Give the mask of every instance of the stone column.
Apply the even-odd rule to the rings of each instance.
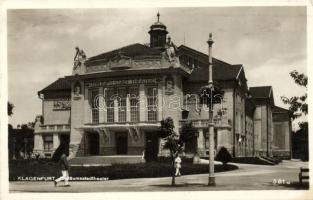
[[[55,150],[59,147],[60,143],[59,134],[58,133],[54,133],[53,136],[53,149]]]
[[[130,106],[130,97],[128,94],[126,97],[126,121],[131,121],[131,116],[130,109],[131,111]]]
[[[104,137],[104,133],[103,133],[100,131],[98,131],[99,137],[99,155],[105,155],[104,148],[104,142],[105,144]]]
[[[42,152],[44,150],[43,147],[43,139],[41,134],[35,134],[34,137],[34,150],[37,152]]]
[[[217,129],[217,153],[221,147],[225,147],[229,152],[232,152],[232,146],[231,141],[229,137],[231,134],[231,126],[227,124],[223,124],[216,127]]]
[[[198,132],[199,132],[198,135],[199,133],[197,140],[197,149],[199,156],[205,156],[205,151],[204,140],[204,136],[203,129],[199,129]]]
[[[116,97],[114,100],[114,122],[118,122],[118,100]]]
[[[158,86],[158,120],[160,121],[164,118],[163,113],[163,83],[159,83]]]
[[[140,119],[139,121],[147,121],[146,115],[147,111],[146,97],[145,92],[145,88],[144,84],[140,84],[139,89],[139,101],[140,99],[139,105],[140,105],[139,109],[140,115],[139,113]]]
[[[103,105],[102,107],[103,113],[103,118],[104,122],[107,122],[107,112],[106,97],[107,99],[106,95],[107,91],[106,93],[107,88],[104,88],[103,91],[103,103],[102,101]]]
[[[105,122],[104,115],[104,91],[102,87],[100,87],[99,90],[98,106],[99,112],[99,123],[103,123]]]
[[[91,107],[89,101],[89,93],[87,88],[85,88],[84,95],[84,123],[91,123]]]

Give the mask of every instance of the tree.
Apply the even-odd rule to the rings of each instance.
[[[297,153],[301,155],[302,159],[306,160],[308,157],[308,123],[307,121],[303,121],[298,123],[300,129],[294,133],[293,134],[292,136],[293,156],[297,156]],[[289,98],[282,96],[281,98],[283,102],[284,103],[289,105],[289,107],[290,115],[293,120],[300,117],[301,116],[306,115],[308,114],[307,93],[306,91],[305,94],[301,96],[296,96]],[[304,74],[300,74],[295,70],[290,73],[290,75],[294,80],[297,85],[307,88],[308,77]]]
[[[221,147],[221,148],[218,153],[217,152],[216,158],[215,160],[220,161],[224,164],[222,165],[226,165],[229,162],[231,161],[232,157],[231,155],[225,147]]]
[[[301,128],[292,134],[292,154],[293,158],[300,159],[304,161],[308,161],[309,156],[308,137],[308,127],[306,127],[307,123],[302,125],[301,124]]]
[[[14,106],[12,103],[8,102],[8,108],[7,106],[8,111],[7,111],[9,116],[11,116],[13,114],[13,110]]]
[[[175,184],[175,158],[178,153],[182,152],[183,148],[183,144],[190,139],[190,135],[188,131],[188,133],[179,135],[174,130],[174,125],[173,120],[170,116],[164,120],[161,121],[161,130],[159,133],[159,137],[163,138],[165,142],[164,147],[163,145],[164,148],[169,150],[170,151],[170,155],[172,167],[172,186],[176,185]]]
[[[196,134],[198,134],[198,130],[193,126],[192,122],[190,122],[183,124],[183,125],[180,132],[180,137],[181,141],[185,141],[184,142],[185,147],[186,147],[187,143],[192,142],[191,145],[193,145],[193,148],[198,148],[197,147],[195,142]],[[197,149],[195,149],[195,152],[193,153],[197,153]],[[185,148],[185,152],[186,152],[186,148]]]
[[[308,114],[308,105],[306,101],[307,99],[307,91],[304,95],[297,97],[299,96],[296,96],[289,98],[282,96],[281,99],[285,104],[289,104],[289,109],[291,116],[292,119],[295,119],[303,115],[303,114],[306,115]],[[294,71],[290,72],[290,76],[294,79],[295,83],[306,88],[307,88],[307,85],[308,77],[302,73],[303,74],[299,74],[295,69]]]
[[[9,154],[9,158],[10,160],[13,156],[14,158],[15,152],[14,152],[15,150],[14,144],[15,142],[15,137],[14,140],[12,136],[13,134],[13,126],[10,124],[8,124],[8,138]],[[13,111],[14,105],[12,103],[8,102],[7,105],[7,112],[8,116],[12,116],[13,115]]]

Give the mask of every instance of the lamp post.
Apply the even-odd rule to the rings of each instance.
[[[223,94],[221,90],[214,84],[213,79],[213,72],[212,51],[212,46],[214,42],[212,39],[212,33],[210,33],[209,38],[207,42],[209,47],[208,50],[208,54],[209,54],[208,58],[209,68],[208,81],[208,85],[205,86],[201,88],[200,95],[201,97],[200,102],[202,99],[202,104],[206,104],[209,109],[209,122],[208,126],[209,130],[209,171],[208,186],[216,186],[215,180],[214,169],[214,131],[213,110],[213,105],[219,103],[221,103],[222,98],[221,97]]]
[[[209,176],[208,185],[210,186],[214,186],[216,185],[215,181],[214,168],[214,131],[213,112],[213,102],[212,104],[213,98],[213,92],[214,88],[213,81],[213,75],[212,70],[213,72],[212,53],[212,46],[214,42],[212,39],[212,33],[210,33],[209,38],[209,39],[207,42],[209,46],[208,52],[209,56],[208,58],[209,64],[209,77],[208,86],[210,90],[210,94],[211,98],[209,100],[209,146]]]

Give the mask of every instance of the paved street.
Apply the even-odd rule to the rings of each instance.
[[[134,179],[112,180],[95,182],[97,181],[79,181],[71,182],[71,187],[62,187],[62,182],[59,187],[54,187],[53,182],[10,182],[10,191],[13,192],[86,192],[137,191],[184,191],[189,190],[196,191],[219,190],[277,190],[296,189],[287,183],[298,182],[299,167],[307,167],[308,163],[297,161],[284,161],[280,164],[275,166],[253,165],[245,164],[236,164],[240,168],[237,170],[226,172],[216,173],[216,187],[207,187],[208,178],[208,174],[189,175],[178,177],[176,179],[177,187],[170,187],[171,177],[159,178],[142,178]],[[280,179],[285,181],[285,184],[273,184],[274,179]]]

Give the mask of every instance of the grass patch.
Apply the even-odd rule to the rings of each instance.
[[[76,166],[72,166],[69,173],[71,177],[106,177],[110,180],[118,179],[133,178],[167,177],[171,177],[171,164],[163,162],[152,162],[148,163],[128,164],[114,164],[111,166],[92,166],[88,167]],[[57,177],[61,175],[59,169],[58,164],[52,161],[44,160],[45,161],[35,160],[15,160],[9,162],[9,180],[14,181],[18,180],[18,177]],[[182,167],[181,171],[183,175],[209,173],[209,166],[200,164],[193,164],[188,162],[182,164]],[[215,172],[219,172],[233,170],[238,169],[238,167],[234,165],[215,165]]]

